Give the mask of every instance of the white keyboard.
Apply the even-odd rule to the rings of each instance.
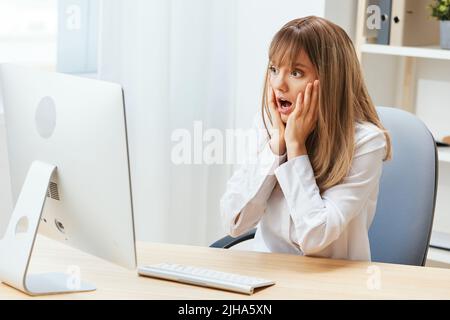
[[[146,276],[165,279],[190,284],[215,288],[249,294],[253,294],[255,288],[258,288],[273,285],[276,283],[270,280],[244,276],[238,274],[234,274],[196,267],[183,265],[164,263],[160,264],[140,267],[138,269],[138,274],[142,276]]]

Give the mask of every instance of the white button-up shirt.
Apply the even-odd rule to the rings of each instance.
[[[258,144],[256,157],[257,161],[249,162],[241,166],[228,181],[226,191],[220,202],[222,220],[230,236],[236,237],[248,231],[252,228],[257,227],[254,243],[254,251],[275,252],[343,259],[371,261],[368,233],[375,213],[383,160],[386,155],[386,141],[384,133],[376,126],[367,122],[355,124],[355,152],[350,171],[342,182],[320,194],[308,156],[302,156],[286,161],[286,155],[278,156],[273,153],[268,142],[268,137],[259,114],[255,119],[254,128],[257,132]]]

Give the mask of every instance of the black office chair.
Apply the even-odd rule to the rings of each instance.
[[[253,229],[244,234],[240,236],[235,238],[230,236],[226,236],[218,240],[212,244],[211,243],[210,247],[215,248],[221,248],[228,249],[242,242],[253,239],[255,235],[257,229],[253,227]]]
[[[380,188],[375,216],[369,232],[372,261],[379,262],[425,266],[433,222],[437,190],[438,172],[438,160],[436,144],[434,138],[422,121],[410,113],[394,108],[378,107],[377,111],[384,126],[390,133],[392,139],[393,159],[383,164],[383,171],[380,182]],[[223,248],[229,248],[241,242],[254,238],[256,228],[237,238],[227,236],[213,243],[210,247]]]

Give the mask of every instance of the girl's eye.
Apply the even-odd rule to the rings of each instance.
[[[303,76],[303,73],[301,71],[297,70],[294,71],[290,74],[293,74],[291,75],[295,77],[299,77]]]
[[[276,75],[278,71],[276,67],[272,66],[270,66],[269,69],[270,73],[274,75]]]

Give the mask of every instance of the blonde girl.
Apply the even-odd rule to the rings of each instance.
[[[255,120],[254,127],[258,135],[257,161],[243,165],[232,175],[220,203],[222,219],[230,235],[236,237],[257,226],[253,250],[366,261],[371,259],[368,232],[375,213],[383,161],[391,158],[391,145],[389,136],[380,121],[373,103],[367,91],[353,44],[344,30],[326,19],[310,16],[290,21],[275,34],[269,49],[269,62],[265,79],[261,113]]]

